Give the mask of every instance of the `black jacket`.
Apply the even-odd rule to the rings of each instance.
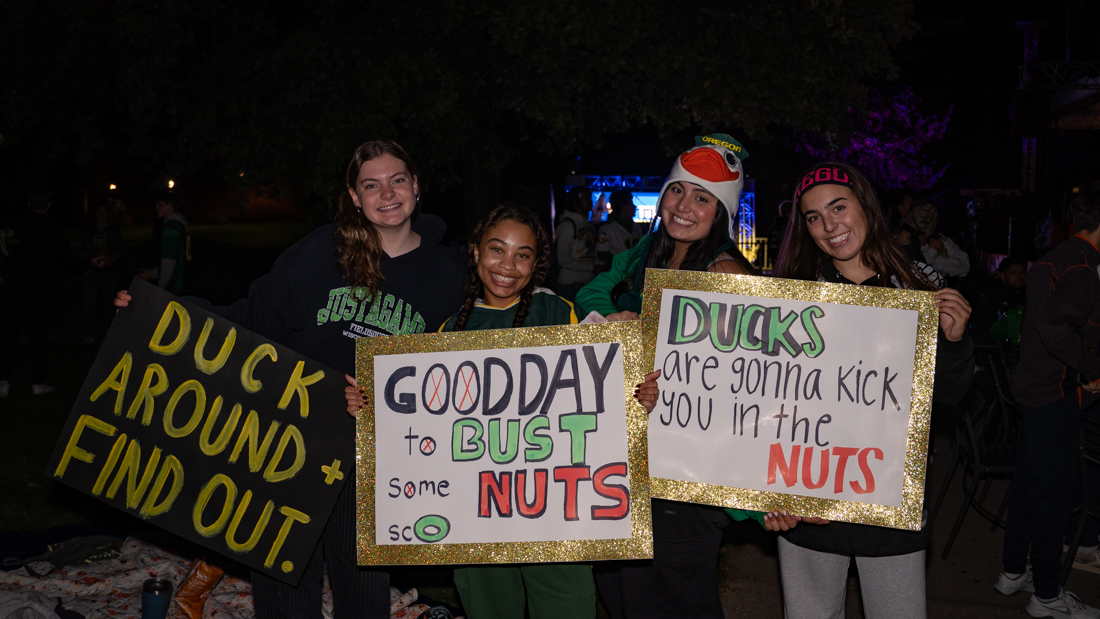
[[[276,261],[271,272],[255,281],[251,286],[248,297],[228,306],[214,307],[203,299],[188,299],[244,327],[328,366],[351,375],[355,374],[355,340],[360,337],[433,332],[451,315],[458,310],[463,300],[464,266],[454,253],[439,244],[445,230],[444,222],[435,216],[422,215],[413,221],[413,231],[421,236],[420,247],[395,258],[384,256],[381,264],[386,286],[362,300],[352,293],[337,267],[334,225],[327,225],[317,229],[284,252]]]
[[[1027,407],[1036,407],[1057,402],[1076,391],[1082,408],[1096,402],[1098,396],[1079,389],[1080,384],[1100,380],[1100,358],[1096,355],[1100,333],[1100,251],[1086,239],[1076,236],[1063,243],[1036,262],[1028,274],[1026,290],[1027,296],[1021,333],[1020,361],[1013,375],[1012,391],[1017,403]]]
[[[908,531],[883,527],[837,522],[826,525],[815,525],[803,524],[785,533],[785,538],[791,543],[816,551],[847,555],[866,556],[896,556],[920,551],[931,543],[932,531],[931,522],[925,521],[921,531]],[[968,390],[974,370],[973,343],[969,335],[957,342],[949,342],[940,331],[937,343],[935,383],[933,397],[936,402],[953,403],[960,401]],[[823,274],[828,281],[850,283],[837,272],[830,261],[826,261],[825,269],[831,271]],[[859,285],[882,285],[882,278],[876,277]]]

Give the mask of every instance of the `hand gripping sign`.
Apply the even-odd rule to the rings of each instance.
[[[344,411],[343,375],[140,280],[131,282],[132,302],[119,311],[86,379],[50,461],[47,474],[87,494],[282,581],[296,585],[305,568],[346,478],[352,473],[354,422]]]
[[[550,562],[653,557],[645,441],[646,412],[632,395],[643,376],[641,326],[636,322],[508,329],[359,339],[357,369],[359,384],[372,389],[373,396],[358,418],[359,563],[367,565]]]
[[[933,293],[744,276],[649,269],[646,275],[643,312],[648,368],[661,369],[659,402],[651,416],[648,435],[651,488],[654,497],[762,511],[781,510],[809,516],[914,530],[920,529],[938,321]]]

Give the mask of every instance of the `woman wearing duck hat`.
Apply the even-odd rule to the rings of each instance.
[[[646,268],[653,268],[743,274],[755,274],[755,269],[742,255],[730,233],[730,225],[737,213],[744,176],[742,162],[749,154],[737,141],[725,134],[713,134],[696,138],[696,146],[678,156],[659,196],[659,224],[656,230],[642,238],[635,247],[614,257],[610,270],[599,275],[577,293],[577,302],[586,312],[597,311],[610,321],[638,319]]]
[[[743,257],[730,233],[730,224],[736,215],[744,179],[742,161],[749,155],[737,141],[725,134],[714,134],[696,138],[696,146],[678,156],[658,198],[660,223],[633,248],[614,257],[610,270],[601,274],[578,292],[577,303],[587,312],[595,310],[611,321],[639,319],[646,268],[656,268],[754,275],[756,269]],[[618,562],[596,567],[596,578],[601,597],[612,619],[699,617],[709,619],[724,618],[718,591],[717,564],[722,532],[729,520],[720,508],[656,499],[652,500],[654,560],[650,562]],[[735,512],[734,518],[752,517],[757,515]],[[657,372],[646,377],[648,382],[657,379]]]

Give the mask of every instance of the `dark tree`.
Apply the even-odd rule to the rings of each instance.
[[[140,163],[148,173],[216,170],[223,178],[255,184],[283,178],[321,197],[339,190],[341,170],[352,147],[367,139],[386,135],[404,141],[436,183],[454,182],[472,153],[488,169],[497,170],[519,150],[565,155],[636,125],[653,125],[670,151],[678,147],[672,136],[688,131],[723,130],[762,140],[774,129],[836,128],[848,109],[863,104],[868,78],[893,75],[892,50],[915,30],[908,0],[774,0],[739,3],[711,0],[686,5],[655,0],[567,0],[502,4],[478,0],[398,3],[322,1],[289,8],[275,2],[166,0],[81,3],[56,0],[9,0],[0,7],[0,149],[34,148],[80,168],[117,160]]]
[[[883,84],[869,96],[863,105],[849,109],[847,115],[848,126],[838,132],[809,132],[802,134],[797,148],[819,159],[834,159],[853,165],[868,175],[877,186],[886,189],[924,190],[936,184],[948,167],[937,165],[928,152],[931,143],[943,138],[951,115],[950,108],[942,118],[920,111],[921,98],[907,87],[896,84]]]

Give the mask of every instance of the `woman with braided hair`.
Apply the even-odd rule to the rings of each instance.
[[[447,320],[440,331],[453,331],[574,324],[578,322],[571,302],[540,286],[549,269],[550,247],[542,227],[528,208],[511,204],[504,204],[497,207],[478,223],[470,237],[468,248],[468,276],[464,304],[459,312]],[[550,564],[484,566],[456,568],[454,578],[465,609],[470,619],[524,617],[525,597],[530,600],[530,617],[595,617],[595,588],[591,567],[585,564]]]
[[[504,204],[495,209],[479,222],[470,236],[468,247],[468,276],[465,288],[465,299],[460,311],[445,322],[439,331],[455,331],[571,324],[578,323],[572,304],[549,289],[539,287],[549,270],[550,250],[545,233],[532,212],[523,206]]]
[[[545,233],[534,214],[525,207],[504,203],[492,211],[478,224],[469,239],[468,264],[469,277],[465,289],[465,299],[461,310],[445,322],[440,331],[454,331],[577,324],[577,316],[570,302],[539,286],[546,276],[550,261],[550,247]],[[529,616],[535,619],[565,617],[582,619],[595,617],[595,587],[591,565],[571,563],[544,563],[538,564],[463,567],[455,569],[454,578],[465,610],[471,619],[523,619],[526,600],[530,603]],[[639,385],[635,396],[650,410],[655,406],[657,390],[651,374],[647,382]],[[345,392],[349,409],[365,404],[357,392],[350,389]]]

